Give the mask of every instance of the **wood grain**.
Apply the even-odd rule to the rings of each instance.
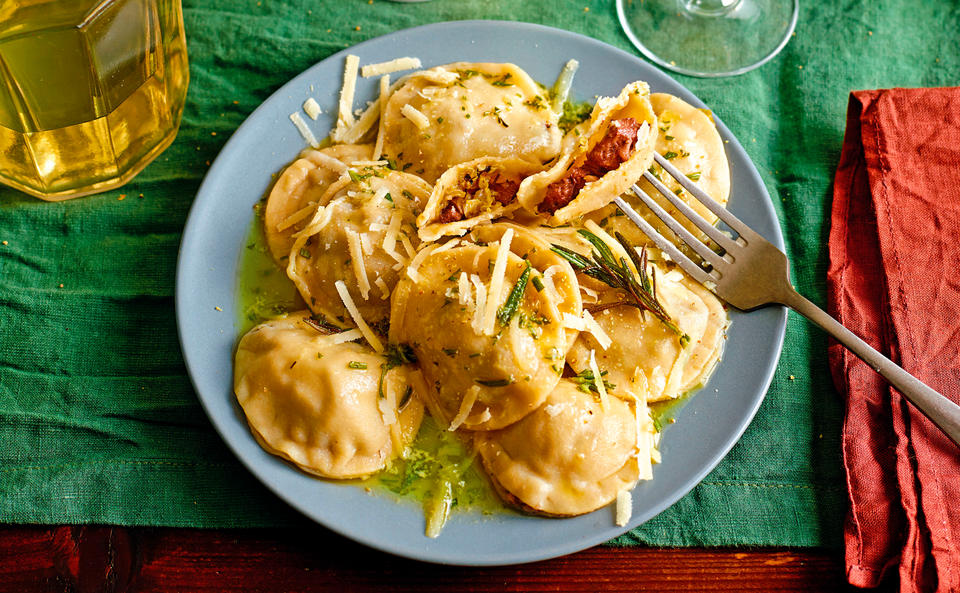
[[[485,591],[530,592],[566,591],[577,592],[626,591],[696,592],[708,591],[765,592],[858,591],[846,585],[839,554],[815,549],[678,549],[598,547],[555,560],[507,567],[471,568],[430,565],[395,557],[366,548],[315,526],[296,530],[209,530],[78,526],[38,527],[0,526],[0,592],[36,593],[139,592],[224,592],[228,591],[361,593],[455,591],[465,593]],[[881,591],[895,591],[895,583],[889,583]]]

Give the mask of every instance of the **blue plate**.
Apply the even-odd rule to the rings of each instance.
[[[591,100],[598,94],[615,96],[628,81],[646,80],[654,92],[672,93],[696,106],[705,107],[692,93],[658,70],[634,56],[587,37],[547,27],[516,22],[462,21],[416,27],[370,40],[321,61],[289,82],[258,107],[230,138],[205,177],[189,215],[180,249],[176,282],[176,313],[183,355],[195,389],[214,426],[239,459],[260,481],[293,507],[328,528],[374,548],[419,560],[462,565],[500,565],[534,561],[571,553],[611,539],[657,515],[693,488],[723,457],[737,441],[756,412],[771,381],[783,341],[787,313],[780,307],[743,314],[734,312],[723,359],[707,385],[679,411],[676,423],[666,428],[661,447],[663,462],[654,468],[654,479],[636,486],[632,519],[626,527],[616,527],[611,507],[571,519],[549,519],[509,513],[487,517],[456,511],[438,539],[424,537],[424,516],[418,504],[403,504],[389,496],[308,476],[258,447],[232,392],[232,356],[238,336],[238,267],[253,215],[252,207],[271,185],[271,179],[306,146],[288,118],[312,94],[325,111],[316,122],[307,121],[319,139],[333,126],[345,54],[357,54],[362,65],[402,56],[418,56],[426,67],[458,61],[514,62],[529,72],[535,80],[552,82],[568,58],[576,58],[581,65],[574,81],[574,97]],[[783,241],[775,214],[760,176],[737,140],[717,118],[717,126],[726,143],[732,178],[731,211],[782,249]],[[376,78],[358,81],[358,105],[376,95]]]

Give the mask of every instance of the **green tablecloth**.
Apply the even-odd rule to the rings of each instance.
[[[258,484],[228,452],[208,422],[186,376],[177,341],[173,310],[174,271],[181,230],[199,182],[225,139],[261,101],[295,74],[342,48],[397,29],[435,21],[481,18],[529,21],[573,30],[633,51],[617,23],[613,0],[438,0],[420,5],[361,0],[316,3],[299,0],[189,0],[184,4],[192,78],[182,127],[175,144],[124,189],[65,203],[44,203],[9,189],[0,189],[0,316],[0,521],[15,523],[97,523],[213,527],[292,525],[301,519]],[[831,178],[839,155],[848,91],[865,88],[953,85],[960,80],[960,9],[954,2],[883,1],[866,3],[803,2],[797,32],[782,54],[761,69],[740,77],[715,80],[678,78],[716,111],[743,144],[762,174],[783,225],[797,287],[815,301],[823,304]],[[766,401],[737,447],[696,489],[663,514],[617,541],[677,545],[839,545],[845,499],[838,438],[842,409],[826,368],[826,337],[791,313],[783,356]]]

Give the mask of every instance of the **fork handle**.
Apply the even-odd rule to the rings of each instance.
[[[960,447],[960,406],[928,386],[883,355],[791,287],[788,294],[784,295],[782,302],[822,328],[870,366],[882,376],[935,424],[956,444]]]

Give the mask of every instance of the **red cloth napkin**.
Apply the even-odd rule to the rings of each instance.
[[[960,401],[960,88],[860,91],[851,94],[843,150],[835,181],[829,249],[828,295],[831,315],[927,384],[955,401]],[[960,592],[960,449],[867,366],[836,342],[830,346],[830,361],[835,383],[847,397],[842,442],[850,504],[845,527],[846,563],[849,583],[862,587],[877,586],[889,568],[898,566],[902,592]]]

